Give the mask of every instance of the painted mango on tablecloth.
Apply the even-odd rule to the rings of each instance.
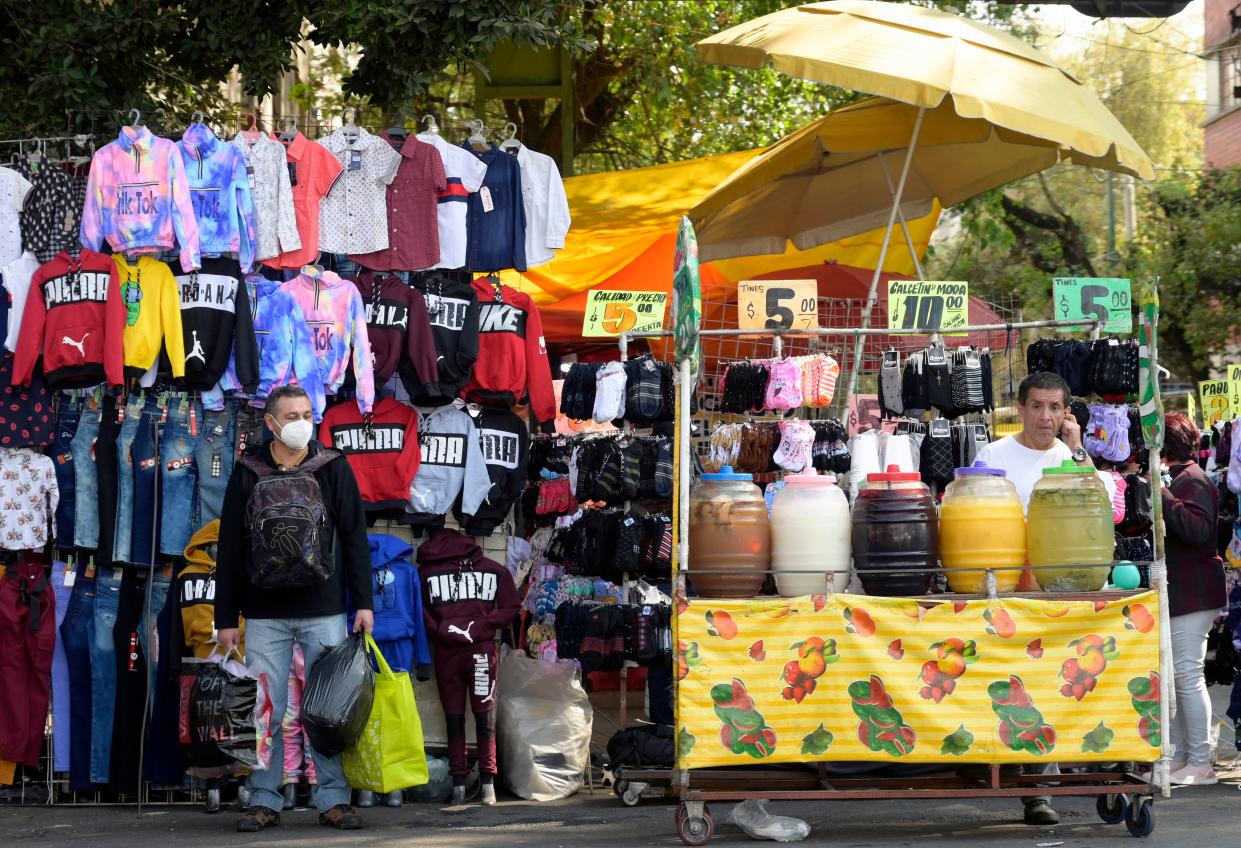
[[[677,599],[678,762],[686,768],[812,761],[1022,763],[1056,761],[1153,761],[1160,744],[1157,593],[1149,592],[1096,601],[1055,601],[1015,598],[966,602],[837,595],[751,600]]]

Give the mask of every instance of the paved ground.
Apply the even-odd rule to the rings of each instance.
[[[175,846],[261,846],[272,848],[287,846],[403,846],[537,848],[591,848],[598,846],[680,846],[673,832],[673,805],[647,801],[637,808],[624,808],[614,796],[598,791],[553,804],[507,802],[491,809],[478,807],[450,810],[430,805],[409,805],[397,810],[378,808],[364,812],[368,829],[350,834],[319,828],[312,812],[285,813],[283,826],[252,837],[233,832],[234,812],[208,815],[195,808],[153,808],[138,821],[132,808],[0,808],[0,828],[11,844],[50,846],[81,844],[104,848],[171,848]],[[1103,826],[1095,816],[1093,799],[1059,801],[1063,824],[1058,828],[1032,829],[1012,821],[1019,810],[1014,803],[998,801],[951,803],[847,802],[810,805],[772,804],[771,811],[804,817],[814,827],[808,843],[843,848],[896,848],[900,846],[1027,848],[1133,843],[1124,826]],[[1241,844],[1241,798],[1235,777],[1218,786],[1178,789],[1171,800],[1156,799],[1156,830],[1147,843],[1167,848],[1235,848]],[[720,805],[713,811],[720,824],[713,846],[755,844],[726,820],[731,805]]]

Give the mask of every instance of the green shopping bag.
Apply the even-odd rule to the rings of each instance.
[[[346,778],[353,788],[383,793],[428,783],[428,769],[425,755],[423,733],[411,681],[408,672],[393,672],[371,637],[366,635],[367,646],[374,656],[379,670],[375,678],[374,702],[365,729],[356,744],[342,753],[342,762]]]

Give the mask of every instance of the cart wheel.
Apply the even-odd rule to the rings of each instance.
[[[1131,835],[1139,838],[1149,836],[1154,828],[1153,812],[1150,796],[1135,797],[1129,808],[1125,823]]]
[[[625,806],[630,807],[637,807],[641,801],[642,795],[642,790],[645,784],[632,784],[628,781],[621,781],[617,787],[617,793]]]
[[[629,782],[618,778],[613,781],[612,789],[615,795],[623,798],[624,791]]]
[[[1129,807],[1125,795],[1117,793],[1098,796],[1096,810],[1101,820],[1106,824],[1113,825],[1118,824],[1125,820]]]
[[[704,845],[713,837],[715,830],[715,822],[708,809],[704,806],[702,819],[692,819],[689,815],[686,805],[683,801],[678,805],[675,818],[677,834],[683,843],[689,846],[699,846]]]

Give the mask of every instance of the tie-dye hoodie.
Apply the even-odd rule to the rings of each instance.
[[[81,242],[86,247],[98,252],[106,239],[114,252],[157,254],[179,245],[182,270],[188,272],[200,267],[199,233],[182,156],[176,144],[168,139],[157,137],[146,127],[123,127],[117,139],[97,151],[92,160],[81,224]]]
[[[208,126],[194,122],[187,129],[178,145],[185,166],[199,234],[199,246],[202,254],[236,253],[243,272],[247,273],[253,269],[255,246],[254,208],[246,167],[245,156],[238,147],[221,141]]]
[[[254,398],[264,401],[275,388],[295,383],[306,391],[311,401],[315,422],[322,420],[326,404],[324,385],[306,318],[296,300],[277,283],[256,274],[246,278],[255,335],[258,343],[260,379]],[[243,390],[236,375],[235,362],[231,359],[229,366],[216,388],[203,394],[203,403],[213,409],[223,408],[223,392]]]
[[[326,271],[315,277],[303,273],[281,285],[280,289],[291,295],[300,307],[308,325],[327,394],[335,394],[344,382],[352,348],[352,362],[359,408],[364,414],[372,410],[375,396],[373,362],[366,321],[366,310],[359,292],[353,283],[330,271]]]

